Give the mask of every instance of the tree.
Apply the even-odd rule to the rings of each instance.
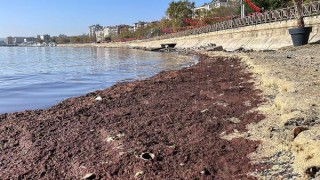
[[[166,14],[169,19],[173,21],[173,24],[171,24],[175,27],[178,27],[185,26],[184,22],[183,20],[187,18],[192,18],[193,12],[194,7],[195,9],[195,3],[188,0],[180,0],[176,2],[174,1],[173,1],[170,3],[168,9],[166,10]]]
[[[264,9],[269,11],[281,8],[284,8],[289,6],[292,5],[292,1],[290,0],[251,0],[255,5],[261,8],[263,7]],[[253,12],[251,8],[247,5],[246,6],[246,14],[251,13]]]
[[[294,0],[297,11],[297,21],[298,27],[305,27],[304,18],[302,12],[302,7],[303,9],[302,4],[303,6],[303,0]]]
[[[122,34],[119,34],[119,38],[133,38],[134,36],[134,34],[127,29],[124,29],[126,30],[122,30],[124,31],[120,33]]]

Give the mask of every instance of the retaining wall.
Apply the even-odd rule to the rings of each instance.
[[[223,46],[224,49],[232,51],[241,47],[246,49],[261,50],[274,50],[283,47],[292,45],[291,37],[288,32],[288,29],[296,26],[296,19],[278,22],[257,25],[238,28],[236,29],[225,30],[197,35],[192,35],[183,37],[168,39],[160,40],[127,42],[125,43],[118,43],[107,45],[114,47],[121,47],[125,46],[134,47],[157,48],[161,47],[161,44],[176,43],[176,48],[188,48],[204,46],[208,45],[209,43],[213,43],[219,46]],[[313,30],[310,36],[310,43],[320,42],[320,16],[314,16],[305,18],[306,26],[312,26]]]

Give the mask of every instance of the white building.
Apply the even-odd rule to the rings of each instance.
[[[37,38],[31,37],[27,37],[24,39],[24,43],[35,43],[37,40]]]
[[[96,33],[96,31],[100,31],[103,30],[103,27],[98,24],[94,25],[93,25],[89,27],[89,36],[91,37],[95,37]]]
[[[98,30],[100,31],[96,31],[95,34],[96,40],[97,42],[101,42],[104,41],[105,37],[106,37],[104,33],[104,30]]]
[[[49,42],[50,40],[50,35],[46,34],[44,35],[40,35],[40,39],[44,42]]]
[[[150,23],[142,21],[138,21],[140,22],[134,23],[134,26],[133,31],[136,32],[139,28],[143,28],[148,26]]]
[[[203,4],[202,6],[194,8],[193,11],[193,18],[199,17],[198,16],[198,14],[200,14],[210,10],[222,7],[229,7],[229,1],[231,0],[212,0],[212,2]]]
[[[117,26],[106,26],[108,27],[104,27],[104,36],[106,37],[110,37],[119,35],[119,27]]]

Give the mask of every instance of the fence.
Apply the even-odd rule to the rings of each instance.
[[[215,24],[202,27],[170,34],[164,35],[143,40],[142,41],[158,40],[174,38],[192,35],[207,33],[224,30],[231,29],[248,26],[267,23],[283,21],[288,20],[295,19],[297,14],[297,9],[294,7],[285,8],[261,13],[256,13],[252,15],[241,18],[234,19],[225,21]],[[315,2],[311,2],[303,5],[303,9],[302,12],[304,17],[315,16],[320,14],[320,1]]]

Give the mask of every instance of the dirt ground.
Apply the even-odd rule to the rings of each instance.
[[[0,179],[132,179],[136,178],[149,179],[256,179],[251,174],[262,172],[268,166],[260,163],[251,163],[248,155],[256,151],[260,142],[246,138],[235,138],[229,141],[220,137],[234,133],[247,133],[247,124],[260,122],[265,117],[254,110],[263,102],[261,91],[257,90],[252,79],[252,74],[245,70],[239,58],[229,58],[200,56],[200,64],[177,71],[163,72],[151,78],[141,81],[117,84],[105,90],[93,92],[81,97],[68,99],[49,109],[0,115]]]

